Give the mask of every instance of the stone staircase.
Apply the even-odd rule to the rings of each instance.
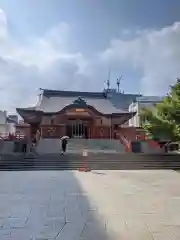
[[[0,165],[0,171],[22,171],[45,170],[78,170],[86,165],[90,170],[130,170],[153,169],[173,169],[175,170],[180,169],[180,165],[179,154],[140,154],[126,153],[122,154],[116,153],[89,153],[87,157],[82,157],[82,155],[77,153],[70,153],[63,155],[50,153],[52,154],[43,154],[39,155],[29,158],[23,157],[22,154],[14,156],[6,155],[1,156]]]
[[[104,140],[98,139],[94,140],[78,139],[69,140],[68,148],[68,152],[64,155],[61,154],[61,140],[55,139],[47,139],[43,140],[41,139],[37,147],[37,154],[33,154],[33,153],[26,155],[22,153],[2,154],[0,156],[0,171],[14,171],[12,170],[20,171],[43,170],[77,170],[81,168],[86,164],[89,169],[94,170],[127,170],[150,169],[180,169],[180,161],[179,154],[169,154],[155,153],[151,154],[139,153],[129,153],[125,152],[124,147],[118,140]],[[83,149],[87,149],[87,156],[83,158],[82,153]]]
[[[74,152],[81,153],[85,148],[88,152],[101,153],[123,153],[125,152],[124,145],[118,140],[111,139],[113,140],[105,139],[70,139],[68,145],[68,152]]]
[[[45,154],[60,153],[61,151],[61,140],[59,139],[40,139],[36,150],[38,154]]]
[[[118,140],[100,139],[69,139],[67,149],[68,153],[81,153],[85,148],[88,152],[92,152],[99,153],[97,152],[108,153],[124,153],[125,151],[124,145]],[[41,139],[37,147],[37,153],[40,154],[45,154],[60,153],[61,151],[61,140],[59,139]]]

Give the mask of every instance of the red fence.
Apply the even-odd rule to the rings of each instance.
[[[12,141],[18,139],[24,139],[25,137],[25,135],[23,134],[0,134],[0,139],[8,141]]]

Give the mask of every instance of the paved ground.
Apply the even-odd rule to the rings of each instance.
[[[44,240],[114,240],[118,239],[127,240],[169,240],[180,239],[180,174],[172,171],[98,171],[89,173],[71,172],[41,171],[43,172],[0,172],[0,240],[31,240],[29,239]]]

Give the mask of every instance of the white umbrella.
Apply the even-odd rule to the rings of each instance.
[[[69,137],[68,136],[64,136],[60,138],[62,139],[61,140],[65,139],[69,139]]]

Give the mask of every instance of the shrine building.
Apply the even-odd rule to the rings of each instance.
[[[26,135],[32,135],[36,133],[37,129],[40,131],[42,138],[61,138],[64,134],[72,138],[84,138],[88,139],[99,138],[104,138],[108,139],[115,138],[118,131],[122,131],[128,128],[128,122],[137,112],[128,112],[129,105],[140,95],[136,94],[127,94],[108,90],[101,92],[90,92],[64,91],[43,89],[40,95],[37,103],[34,107],[24,108],[17,108],[17,113],[24,119],[24,123],[16,126],[19,131],[24,131]]]

